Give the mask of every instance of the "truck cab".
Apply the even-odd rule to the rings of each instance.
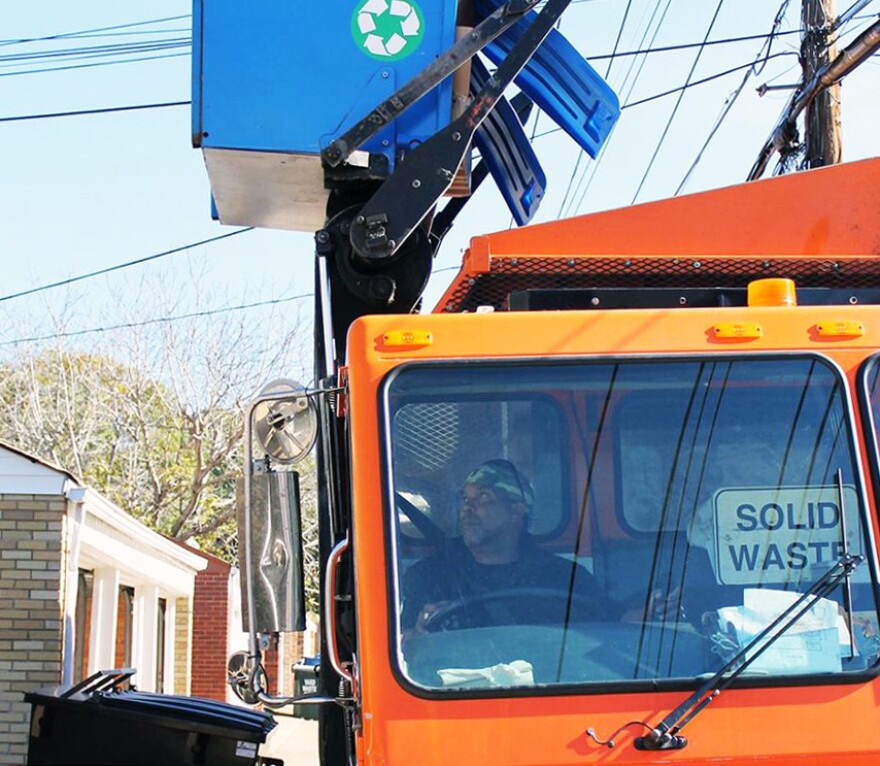
[[[879,315],[870,281],[877,268],[870,255],[835,258],[762,252],[759,219],[735,241],[693,243],[701,255],[637,254],[585,235],[608,226],[610,213],[580,220],[582,236],[559,237],[559,223],[475,240],[461,273],[433,315],[361,317],[349,330],[346,405],[351,461],[352,559],[358,645],[350,659],[359,713],[356,754],[363,763],[558,764],[615,760],[622,763],[770,759],[779,764],[871,762],[880,751],[875,721],[880,634],[877,597],[876,524]],[[502,460],[516,469],[513,492],[527,507],[527,543],[557,575],[538,584],[493,585],[491,567],[468,560],[463,491],[475,467]],[[675,723],[678,753],[653,752],[658,723],[717,673],[719,691]],[[813,598],[789,626],[774,621],[847,557],[856,561],[850,572]],[[760,219],[761,195],[782,192],[789,179],[726,192],[751,201],[741,215]],[[438,595],[449,580],[443,603],[415,604],[427,571]],[[645,287],[652,274],[675,280],[678,271],[681,288]],[[868,167],[811,173],[818,184]],[[721,205],[716,220],[705,220],[707,235],[738,224],[720,222]],[[651,219],[656,205],[617,214]],[[700,197],[677,201],[678,209],[701,207]],[[416,624],[425,605],[435,618]]]

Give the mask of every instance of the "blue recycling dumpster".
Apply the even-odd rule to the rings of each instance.
[[[203,151],[219,218],[226,223],[312,231],[323,226],[326,197],[319,153],[322,148],[362,118],[454,43],[457,0],[337,0],[319,3],[264,0],[259,3],[214,2],[195,0],[193,22],[193,143]],[[362,147],[379,158],[393,171],[398,151],[428,138],[449,123],[452,104],[452,82],[450,77]]]

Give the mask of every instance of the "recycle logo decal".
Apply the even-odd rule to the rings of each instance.
[[[355,42],[364,54],[374,58],[385,60],[398,60],[407,57],[417,49],[424,35],[424,21],[421,10],[413,0],[367,0],[357,7],[352,18],[352,34]]]

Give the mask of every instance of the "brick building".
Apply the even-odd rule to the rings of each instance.
[[[242,631],[242,608],[241,585],[239,571],[222,560],[208,553],[195,551],[206,560],[207,567],[197,575],[195,583],[192,638],[193,642],[192,695],[231,702],[239,702],[226,681],[226,666],[231,655],[248,648],[248,635]],[[294,680],[293,665],[304,657],[310,657],[318,653],[317,625],[309,618],[305,633],[282,633],[278,644],[265,653],[263,661],[269,680],[270,693],[290,696],[294,694]]]
[[[134,683],[142,690],[190,694],[192,667],[192,616],[196,574],[209,566],[204,557],[153,532],[66,471],[0,443],[0,764],[25,764],[30,710],[22,698],[23,693],[44,686],[73,683],[98,670],[122,667],[137,667]]]

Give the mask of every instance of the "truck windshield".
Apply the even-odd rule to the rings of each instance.
[[[536,686],[624,685],[683,686],[720,668],[847,552],[866,555],[870,548],[845,382],[831,364],[815,355],[704,359],[412,364],[392,372],[384,386],[384,416],[388,455],[396,653],[405,681],[429,690],[525,693]],[[811,678],[867,671],[878,661],[878,623],[873,556],[846,583],[820,601],[742,674],[750,679]]]

